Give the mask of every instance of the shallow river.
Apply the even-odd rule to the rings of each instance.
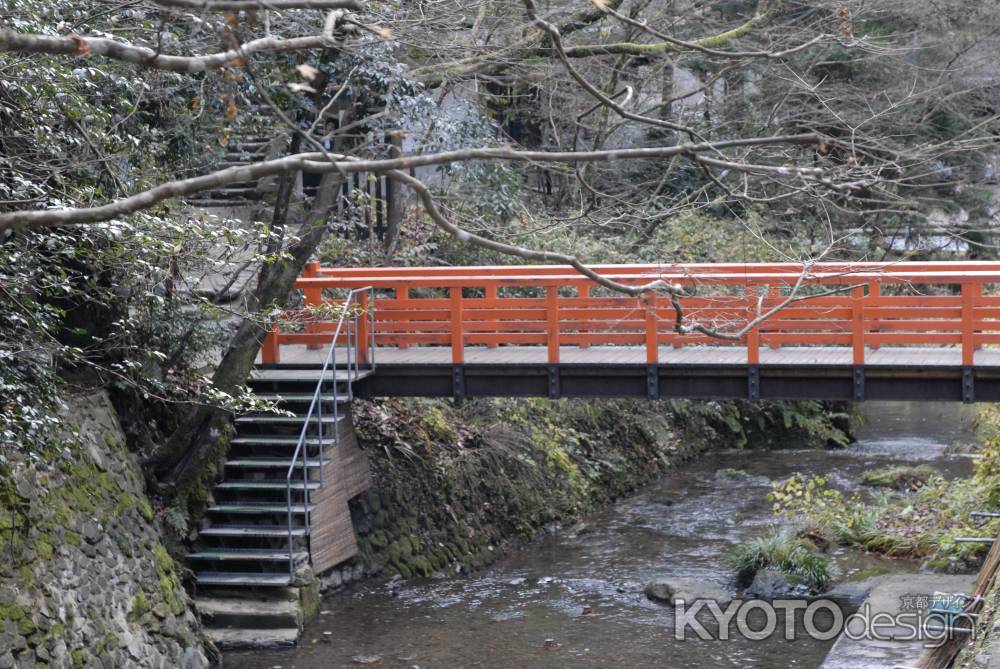
[[[294,651],[228,655],[225,666],[241,668],[326,669],[349,667],[444,669],[462,667],[493,669],[561,667],[655,669],[689,667],[750,668],[818,667],[831,644],[807,640],[725,641],[675,640],[672,608],[646,601],[641,586],[655,576],[692,577],[731,587],[732,575],[722,558],[733,546],[765,531],[773,521],[766,498],[772,484],[798,472],[824,475],[834,486],[853,490],[865,469],[901,462],[926,462],[948,476],[965,475],[971,468],[969,457],[946,454],[947,447],[974,440],[969,410],[957,404],[870,403],[864,406],[867,420],[858,430],[859,443],[843,451],[805,450],[715,452],[698,459],[577,526],[541,540],[476,574],[401,583],[361,586],[323,599],[319,619],[307,626],[302,645]],[[917,570],[920,566],[910,561],[879,559],[840,549],[835,556],[846,577]],[[740,475],[717,476],[720,469],[739,469]]]

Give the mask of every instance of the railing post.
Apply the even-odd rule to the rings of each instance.
[[[322,288],[317,288],[312,287],[303,289],[304,305],[307,309],[310,307],[318,307],[322,302]],[[310,261],[304,267],[301,276],[304,278],[317,278],[319,275],[320,263],[316,261]],[[310,317],[305,324],[305,333],[318,333],[321,331],[319,324]],[[316,350],[322,348],[321,343],[307,343],[307,350]]]
[[[273,324],[270,331],[266,335],[262,344],[261,353],[262,364],[268,365],[277,364],[280,362],[279,330],[277,324]]]
[[[852,365],[865,365],[864,317],[864,301],[865,290],[863,286],[859,286],[852,289],[852,348],[853,352],[852,361]]]
[[[878,303],[881,296],[880,284],[874,281],[868,283],[868,302],[875,307],[881,306]],[[870,329],[871,332],[875,333],[879,332],[878,323],[877,318],[869,317],[869,319],[872,323]],[[874,350],[879,348],[880,344],[876,342],[872,342],[867,346]]]
[[[747,357],[747,364],[751,366],[755,366],[759,364],[759,354],[760,340],[759,325],[749,329],[746,337]],[[748,287],[746,291],[747,303],[748,323],[753,321],[756,317],[755,301],[756,293],[752,288]]]
[[[358,349],[357,360],[358,364],[367,364],[369,355],[370,323],[369,318],[374,319],[373,304],[370,303],[368,291],[362,291],[358,293],[358,307],[360,314],[357,320],[358,325],[357,342]]]
[[[578,297],[580,298],[589,300],[592,296],[591,292],[592,286],[587,283],[581,283],[578,287]],[[589,342],[580,342],[579,347],[581,349],[589,348]]]
[[[546,312],[547,334],[548,364],[553,365],[559,364],[560,353],[559,330],[558,299],[558,286],[550,286],[546,288]]]
[[[449,287],[449,292],[451,308],[451,332],[452,362],[455,366],[464,364],[464,335],[463,331],[464,319],[463,309],[462,290],[460,286]]]
[[[486,300],[494,300],[498,299],[498,288],[496,284],[487,284],[484,289],[484,296]],[[495,342],[491,342],[487,344],[487,348],[497,348],[498,344]],[[487,308],[493,308],[492,304]]]
[[[981,293],[981,284],[966,283],[961,285],[962,297],[962,326],[961,330],[962,350],[962,367],[971,367],[974,362],[975,345],[974,340],[974,309],[977,299]]]
[[[409,299],[409,287],[403,283],[394,287],[395,295],[395,300],[405,300]],[[409,347],[409,343],[401,342],[396,345],[400,349],[406,349]],[[407,334],[400,331],[398,334]]]
[[[649,292],[645,299],[645,335],[646,361],[647,365],[658,365],[658,331],[657,294],[654,292]]]

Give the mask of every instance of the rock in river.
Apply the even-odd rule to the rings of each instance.
[[[728,604],[732,599],[732,595],[714,584],[694,579],[659,577],[647,583],[643,591],[647,598],[654,601],[672,603],[678,599],[689,602],[701,599],[708,599],[717,601],[721,605]]]

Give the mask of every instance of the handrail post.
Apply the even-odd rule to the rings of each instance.
[[[559,326],[558,303],[558,286],[550,286],[546,288],[546,314],[547,334],[548,364],[553,365],[559,364],[560,356]]]
[[[303,296],[304,306],[308,309],[310,307],[318,307],[322,302],[322,288],[311,287],[303,289]],[[316,261],[312,261],[305,264],[301,274],[302,278],[317,278],[319,275],[320,263]],[[311,318],[306,321],[305,328],[305,332],[309,334],[320,333],[321,329],[320,324]],[[318,343],[308,343],[306,347],[308,351],[322,348],[322,344]]]
[[[646,295],[645,302],[645,333],[646,365],[658,365],[658,326],[657,301],[658,295],[654,292],[650,292]]]
[[[451,331],[452,365],[460,365],[464,364],[464,322],[462,290],[461,286],[454,286],[449,288],[451,323]]]
[[[853,288],[851,292],[852,296],[852,365],[865,365],[864,316],[865,290],[863,286],[858,286]]]
[[[963,283],[961,287],[962,297],[962,326],[961,330],[962,352],[962,366],[971,367],[974,363],[975,344],[974,339],[974,309],[977,299],[981,294],[982,285],[978,283]]]

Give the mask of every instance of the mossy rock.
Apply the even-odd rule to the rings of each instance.
[[[419,576],[426,577],[430,577],[434,570],[432,564],[424,556],[417,556],[408,561],[408,565],[413,573]]]
[[[388,569],[405,578],[412,578],[413,574],[409,567],[405,565],[398,560],[391,560],[387,566]]]
[[[887,488],[899,491],[914,491],[924,486],[937,472],[927,464],[918,466],[895,466],[866,471],[863,475],[862,483],[869,486]]]

